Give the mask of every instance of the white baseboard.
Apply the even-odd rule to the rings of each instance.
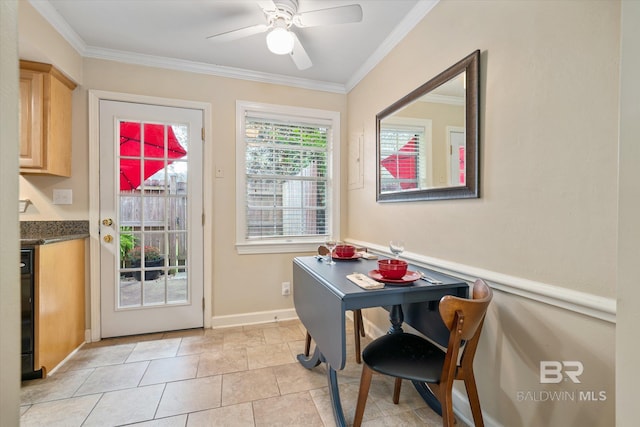
[[[211,326],[213,329],[220,328],[249,325],[273,322],[296,319],[298,318],[294,308],[289,309],[258,312],[246,313],[233,315],[217,316],[212,317],[211,322]]]
[[[87,341],[85,341],[72,351],[60,362],[52,369],[49,371],[47,371],[47,376],[49,376],[55,374],[60,367],[61,367],[69,360],[85,345]],[[86,337],[86,333],[85,331],[85,335]]]

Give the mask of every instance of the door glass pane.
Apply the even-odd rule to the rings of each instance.
[[[153,226],[160,227],[164,226],[165,216],[165,199],[164,195],[152,194],[145,194],[143,201],[143,209],[145,217],[145,224],[148,226]],[[150,193],[151,192],[150,187],[145,187],[145,192]]]
[[[188,174],[187,149],[188,127],[181,125],[172,125],[131,122],[121,122],[120,127],[119,169],[120,181],[119,195],[120,253],[120,282],[118,300],[119,308],[145,307],[189,302],[187,255],[187,182]]]

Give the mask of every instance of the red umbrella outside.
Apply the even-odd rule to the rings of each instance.
[[[390,155],[381,161],[381,163],[391,174],[395,178],[402,180],[413,180],[413,182],[400,182],[400,187],[403,189],[410,189],[417,188],[417,184],[415,181],[417,177],[416,159],[417,147],[417,139],[414,137],[401,147],[398,153]]]
[[[167,132],[167,139],[165,143],[165,125],[155,124],[144,124],[144,143],[141,145],[141,124],[137,122],[120,122],[120,190],[133,190],[138,188],[143,181],[165,167],[165,144],[167,148],[166,153],[169,165],[174,160],[184,157],[187,153],[178,141],[171,126],[166,126]],[[144,157],[143,177],[141,180],[141,157]]]

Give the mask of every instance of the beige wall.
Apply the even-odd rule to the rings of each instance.
[[[19,354],[20,344],[20,308],[19,272],[17,268],[19,260],[19,241],[18,216],[15,202],[18,196],[18,158],[19,152],[18,99],[18,58],[17,45],[18,31],[17,27],[18,5],[17,0],[0,1],[0,145],[4,153],[0,158],[0,199],[5,202],[0,204],[0,363],[0,426],[17,426],[19,420],[20,358]]]
[[[295,254],[257,255],[238,255],[235,250],[235,120],[236,99],[339,111],[345,121],[346,95],[336,94],[211,76],[90,59],[81,60],[80,72],[75,72],[77,64],[68,44],[50,32],[55,32],[27,2],[20,2],[21,42],[23,32],[28,42],[24,52],[29,52],[28,46],[39,46],[41,51],[59,53],[48,58],[28,55],[28,59],[47,60],[65,71],[69,69],[82,78],[73,95],[73,161],[71,178],[24,176],[20,177],[20,198],[30,198],[33,204],[26,213],[21,215],[20,220],[89,219],[89,186],[88,89],[206,102],[212,105],[212,149],[206,150],[209,155],[204,161],[204,168],[222,167],[225,176],[205,184],[205,192],[213,193],[213,206],[207,206],[208,211],[213,217],[213,241],[214,255],[204,263],[213,265],[212,289],[213,317],[226,316],[265,311],[289,310],[293,308],[292,297],[281,296],[281,282],[291,280],[291,259]],[[53,188],[72,188],[74,201],[72,205],[52,205]],[[63,58],[58,64],[57,57]]]
[[[556,295],[578,296],[612,302],[616,294],[617,165],[620,4],[616,1],[484,1],[480,2],[448,0],[440,2],[412,32],[348,95],[349,132],[364,130],[364,188],[348,191],[348,225],[346,234],[350,239],[384,247],[390,238],[404,238],[407,256],[414,256],[462,277],[485,275],[498,290],[489,313],[475,366],[485,418],[504,426],[563,425],[613,425],[615,405],[614,369],[615,323],[576,313],[570,304],[558,304]],[[376,204],[375,200],[375,114],[476,49],[481,49],[480,140],[481,199],[471,200]],[[542,360],[579,360],[585,365],[581,384],[540,385],[538,363]],[[575,391],[575,401],[555,402],[518,399],[518,392]],[[605,391],[607,400],[594,402],[579,401],[579,391]],[[369,310],[366,317],[382,330],[386,314]]]
[[[235,123],[236,100],[243,100],[339,111],[343,116],[346,111],[346,96],[342,95],[204,75],[130,65],[108,61],[86,59],[84,63],[84,85],[80,89],[80,121],[86,125],[81,134],[87,135],[86,90],[92,89],[187,100],[210,103],[212,107],[212,149],[205,149],[204,169],[223,168],[225,178],[215,178],[211,183],[205,183],[205,192],[213,193],[213,205],[206,208],[213,214],[213,235],[205,237],[213,240],[213,258],[204,262],[213,265],[213,317],[226,316],[265,311],[289,309],[293,307],[292,298],[281,296],[281,282],[292,280],[291,259],[295,254],[250,255],[237,255],[235,248],[235,227],[236,223],[235,198]]]
[[[349,131],[365,128],[365,187],[349,193],[348,236],[383,243],[393,237],[404,237],[407,250],[607,297],[615,296],[617,140],[619,37],[619,3],[614,1],[560,2],[460,1],[441,1],[405,40],[349,94],[348,105]],[[478,48],[481,49],[480,156],[481,199],[474,200],[397,204],[375,204],[375,114],[402,96]],[[397,230],[379,226],[392,216],[400,219]],[[491,241],[490,250],[478,251],[476,245]]]
[[[31,5],[28,1],[19,0],[18,24],[19,28],[19,58],[53,64],[76,83],[82,83],[82,58],[78,53]]]
[[[637,141],[640,130],[640,103],[640,82],[638,78],[640,66],[640,1],[626,0],[622,2],[623,17],[622,22],[622,53],[620,97],[620,162],[619,183],[620,189],[619,206],[618,285],[617,300],[616,359],[616,384],[617,388],[616,419],[619,426],[637,425],[637,389],[638,379],[637,366],[640,344],[637,339],[640,314],[636,302],[640,300],[640,290],[637,277],[638,260],[640,259],[640,228],[637,221],[640,216],[640,167],[640,146]]]
[[[81,121],[82,114],[77,107],[83,102],[81,91],[77,87],[72,94],[72,124],[73,128],[72,141],[72,178],[20,175],[20,199],[28,199],[33,203],[28,206],[27,212],[20,215],[20,220],[85,220],[89,218],[88,167],[88,150],[86,136],[81,134],[81,130],[87,127]],[[81,55],[67,43],[61,35],[26,1],[19,1],[18,23],[19,27],[19,58],[53,64],[62,72],[78,84],[82,83],[82,68],[83,64]],[[52,205],[53,189],[71,189],[73,193],[73,205]]]

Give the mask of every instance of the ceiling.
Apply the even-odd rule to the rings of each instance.
[[[428,12],[439,0],[299,0],[298,13],[345,5],[360,4],[363,12],[362,22],[293,29],[314,65],[305,70],[299,70],[288,55],[275,55],[267,50],[264,33],[226,42],[207,40],[208,36],[266,22],[264,13],[256,0],[95,0],[89,1],[67,0],[28,0],[82,56],[176,69],[345,93],[352,89]]]

